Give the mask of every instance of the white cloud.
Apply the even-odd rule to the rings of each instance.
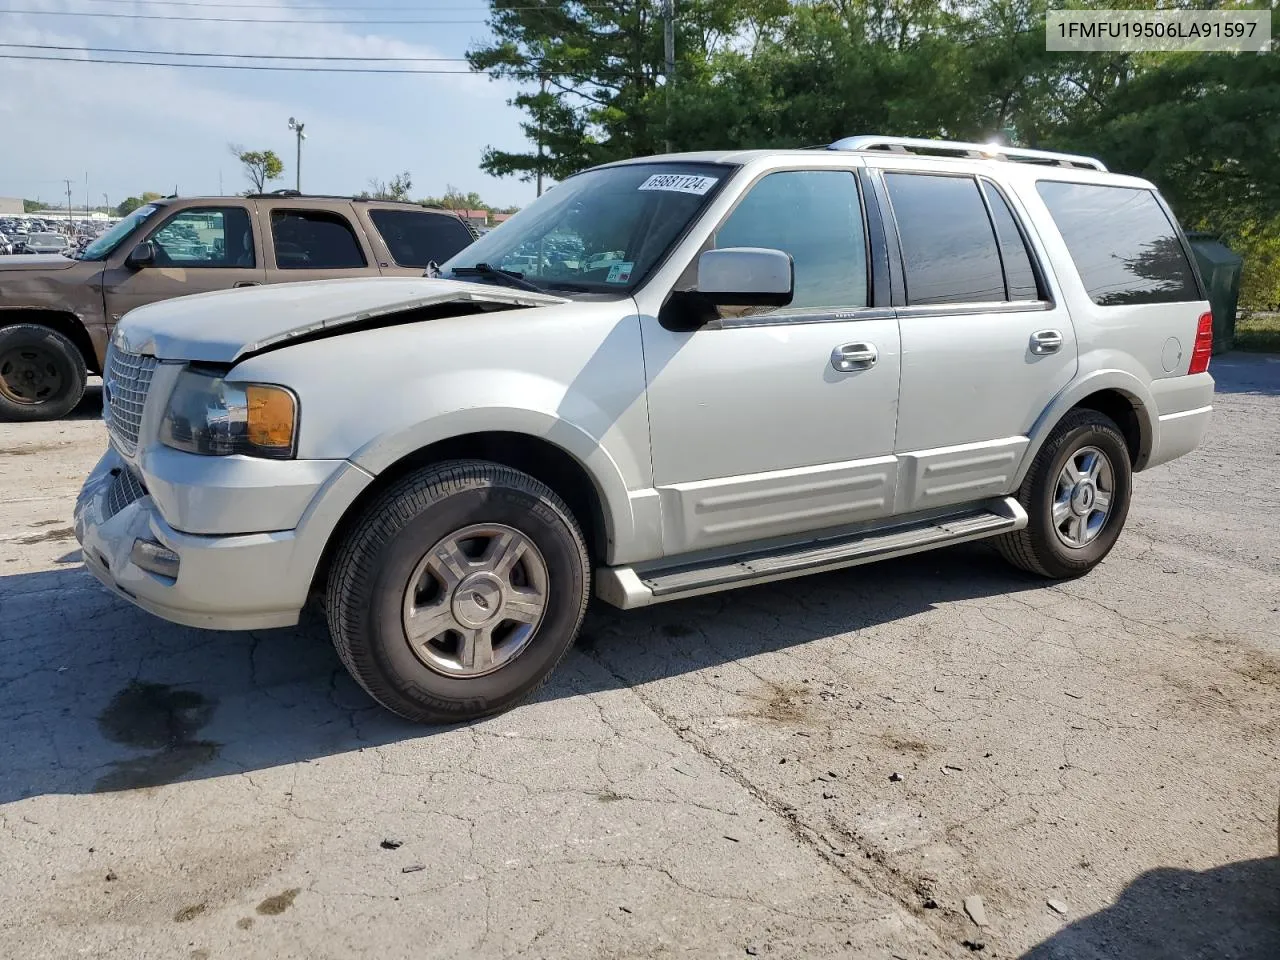
[[[6,133],[6,163],[0,177],[0,194],[59,198],[64,176],[73,179],[73,198],[82,200],[87,170],[94,203],[105,193],[115,199],[145,190],[216,193],[220,171],[226,192],[242,189],[244,181],[226,146],[230,142],[278,152],[286,161],[284,184],[293,185],[294,139],[285,122],[293,114],[307,123],[302,162],[304,190],[347,194],[364,188],[370,176],[385,179],[406,168],[413,173],[415,195],[441,192],[447,183],[479,192],[494,203],[524,203],[533,197],[530,185],[486,177],[477,166],[485,145],[525,150],[517,111],[505,105],[515,87],[479,76],[305,74],[0,60],[0,83],[9,93],[0,103],[0,121]],[[470,38],[484,36],[482,24],[402,27],[323,24],[267,24],[2,15],[4,42],[167,50],[338,56],[461,57]],[[23,0],[23,8],[275,19],[306,18],[325,11],[279,3],[257,7],[188,7]],[[440,18],[483,20],[487,8],[477,0],[473,12],[440,11]],[[403,66],[462,70],[465,63],[421,62]],[[351,9],[328,14],[354,19]]]

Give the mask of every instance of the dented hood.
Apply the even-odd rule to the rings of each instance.
[[[114,343],[130,352],[151,354],[164,359],[231,363],[252,353],[304,336],[330,331],[340,333],[342,327],[386,315],[452,302],[534,307],[568,302],[563,298],[492,285],[430,278],[369,278],[300,282],[230,290],[177,298],[137,308],[126,315],[115,328]]]

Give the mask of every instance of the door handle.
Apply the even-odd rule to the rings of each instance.
[[[839,372],[850,372],[870,368],[875,364],[878,358],[878,351],[873,344],[865,342],[854,342],[838,346],[833,350],[830,360],[832,367]]]
[[[236,288],[249,287],[260,285],[262,284],[258,281],[239,281],[232,285]]]
[[[1035,355],[1048,355],[1056,352],[1063,346],[1064,340],[1062,334],[1056,330],[1042,330],[1032,334],[1030,344],[1030,352]]]

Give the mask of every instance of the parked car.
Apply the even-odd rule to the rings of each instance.
[[[4,233],[0,233],[0,255],[10,255],[15,253],[14,244],[8,235]]]
[[[320,600],[339,656],[363,689],[390,711],[418,721],[461,721],[507,709],[537,689],[574,641],[590,594],[627,609],[989,537],[1014,565],[1046,578],[1075,578],[1095,568],[1121,536],[1136,472],[1184,455],[1199,444],[1212,414],[1212,316],[1185,237],[1153,185],[1082,156],[896,138],[852,137],[825,150],[708,152],[619,162],[575,175],[443,265],[437,278],[327,281],[194,297],[135,309],[115,328],[104,381],[110,448],[84,484],[74,517],[86,567],[121,597],[174,622],[225,630],[293,625],[310,597]],[[584,255],[518,273],[495,266],[542,240],[575,235]]]
[[[140,207],[67,260],[9,258],[0,263],[0,358],[9,357],[7,365],[0,360],[0,420],[48,420],[63,417],[79,403],[89,373],[102,374],[109,331],[124,313],[140,305],[196,293],[325,277],[420,276],[430,263],[445,261],[474,240],[474,232],[454,214],[406,203],[301,196],[291,191],[252,197],[163,199]],[[60,252],[70,241],[52,234],[47,246],[33,245],[34,234],[25,241],[28,252]]]
[[[37,232],[28,234],[23,242],[23,252],[29,254],[42,255],[63,253],[69,249],[68,239],[62,234],[54,232]]]

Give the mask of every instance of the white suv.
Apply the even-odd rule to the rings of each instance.
[[[87,567],[112,590],[165,619],[216,629],[293,625],[309,598],[321,598],[335,645],[353,675],[384,707],[413,720],[458,721],[507,709],[538,687],[572,644],[591,592],[624,609],[988,537],[1016,565],[1050,578],[1081,576],[1108,554],[1126,520],[1133,473],[1186,454],[1200,442],[1211,416],[1211,314],[1187,242],[1155,187],[1084,157],[948,142],[855,136],[823,150],[701,153],[642,159],[595,168],[568,179],[425,278],[325,280],[187,297],[135,309],[116,328],[103,389],[111,446],[81,492],[75,522]]]

